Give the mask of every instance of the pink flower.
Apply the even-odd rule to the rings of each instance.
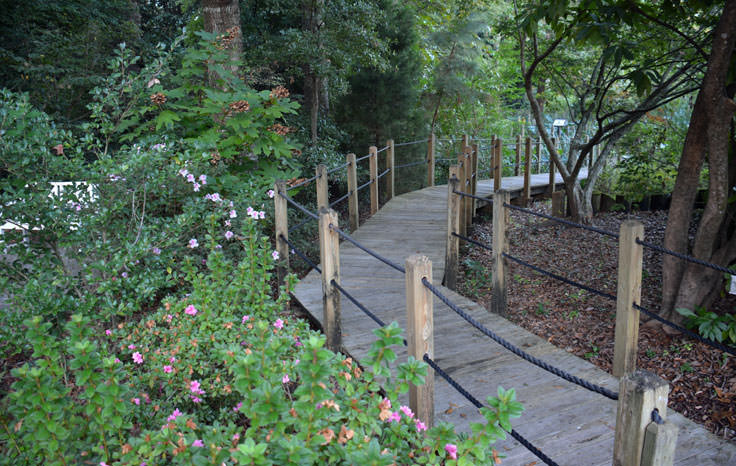
[[[179,175],[183,177],[187,177],[188,174],[189,176],[189,171],[183,168],[178,171]]]
[[[255,212],[253,208],[250,206],[246,209],[246,213],[247,215],[252,217],[254,212]]]
[[[135,351],[132,356],[133,360],[136,364],[142,364],[144,360],[143,356],[139,352]]]
[[[190,382],[190,391],[195,394],[200,395],[202,395],[206,393],[201,389],[201,385],[199,381],[194,380]]]
[[[222,199],[219,193],[214,193],[208,198],[214,202],[218,202],[222,201]]]
[[[194,403],[200,403],[202,400],[199,398],[193,395],[190,395],[191,398]]]
[[[242,317],[241,324],[243,324],[247,321],[250,320],[250,316],[249,315],[245,315]]]
[[[445,450],[452,459],[457,459],[457,447],[455,444],[447,443],[444,448]]]
[[[236,441],[240,439],[240,435],[239,433],[235,433],[232,437],[232,440]]]
[[[126,272],[122,272],[121,276],[123,277],[121,278],[126,278],[128,277],[128,273]]]
[[[395,412],[392,412],[388,419],[388,422],[392,422],[394,421],[398,423],[401,419],[401,416],[399,412],[397,411],[393,411]]]
[[[173,412],[167,419],[167,421],[174,421],[175,419],[183,414],[177,407]]]
[[[102,461],[99,464],[99,466],[108,466],[108,464],[106,462]]]
[[[204,447],[204,444],[202,440],[198,439],[192,443],[193,448],[194,447]]]
[[[105,332],[107,336],[108,336],[112,335],[112,331],[110,329],[106,329]]]
[[[275,250],[274,250],[271,255],[274,261],[279,259],[279,252]]]
[[[260,219],[265,219],[265,211],[259,211],[258,214]]]
[[[410,419],[414,417],[414,413],[412,411],[408,406],[402,405],[400,407],[400,411]]]
[[[78,203],[74,203],[76,204],[74,206],[76,211],[78,212],[82,210],[82,205]]]
[[[390,409],[392,407],[391,402],[389,399],[385,398],[383,399],[383,403],[386,409]]]
[[[185,309],[185,313],[192,316],[196,315],[198,311],[194,306],[190,304]]]
[[[193,249],[194,248],[198,247],[198,243],[196,238],[191,238],[188,243],[188,247]]]
[[[173,315],[169,314],[167,314],[166,319],[166,320],[169,324],[172,320],[173,318]]]
[[[174,363],[176,360],[176,358],[172,356],[169,360],[171,362],[169,363]]]
[[[228,230],[229,231],[226,231],[224,235],[227,240],[230,240],[234,235],[232,231]]]
[[[284,324],[283,320],[279,318],[280,319],[277,319],[273,325],[276,329],[282,329]]]
[[[155,247],[152,249],[152,253],[155,255],[160,255],[161,253],[161,249],[157,248],[159,247]]]
[[[195,182],[193,184],[193,190],[194,192],[198,192],[200,190],[201,186],[199,183]]]
[[[189,174],[186,176],[186,180],[191,183],[193,183],[195,180],[195,178],[193,174]]]
[[[140,405],[140,399],[138,398],[133,398],[132,400],[134,404],[139,405]]]
[[[300,359],[298,358],[294,360],[294,365],[298,365],[300,363]]]
[[[118,358],[116,357],[114,361],[116,363],[121,363],[122,361]]]
[[[417,432],[425,431],[427,430],[427,426],[424,423],[417,419],[416,422],[416,428]]]
[[[288,374],[285,374],[282,378],[282,383],[285,384],[289,382],[290,380]]]
[[[235,210],[233,209],[234,210],[230,210],[229,214],[230,218],[236,218],[237,216],[237,214]]]
[[[128,347],[128,349],[135,349],[136,347],[136,345],[134,344],[129,344]]]
[[[207,176],[204,174],[203,174],[199,176],[199,180],[202,185],[206,185],[207,183]]]
[[[225,223],[226,226],[231,226],[231,222],[230,220],[226,220]]]
[[[233,411],[238,412],[242,407],[243,402],[239,402],[233,409]]]
[[[167,373],[171,373],[173,371],[173,367],[170,365],[165,365],[163,368],[164,372]]]
[[[273,198],[275,194],[274,190],[269,190],[268,189],[267,194],[269,198]]]

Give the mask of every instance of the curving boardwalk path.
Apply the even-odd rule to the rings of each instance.
[[[572,384],[526,362],[483,335],[435,298],[434,303],[435,361],[480,401],[496,393],[497,387],[514,388],[525,409],[521,417],[512,422],[515,429],[560,465],[611,465],[616,411],[616,402]],[[429,256],[433,266],[433,284],[440,285],[444,271],[447,186],[436,186],[422,189],[395,197],[351,235],[366,246],[402,265],[407,257],[414,253]],[[340,249],[341,285],[385,322],[396,321],[406,329],[404,275],[344,241]],[[618,380],[590,363],[559,348],[443,287],[442,292],[484,325],[527,352],[582,378],[618,392]],[[736,445],[726,442],[675,412],[668,410],[668,419],[680,426],[675,465],[736,465]],[[450,421],[460,430],[469,431],[469,423],[483,420],[477,410],[440,377],[435,376],[435,421]],[[342,306],[343,346],[349,354],[359,360],[365,356],[374,338],[372,332],[377,325],[343,296]],[[294,296],[317,320],[322,321],[321,281],[316,271],[312,271],[295,287]],[[508,435],[507,440],[496,443],[495,448],[507,456],[504,465],[538,465],[543,463]],[[548,182],[548,174],[533,175],[532,191],[544,191]],[[521,189],[522,177],[503,178],[502,187],[512,191]],[[478,195],[491,196],[492,182],[483,180],[478,187]],[[404,347],[398,349],[399,360],[407,358]]]

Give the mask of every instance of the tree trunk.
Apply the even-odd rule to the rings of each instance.
[[[243,47],[242,40],[242,34],[240,24],[240,9],[238,0],[202,0],[202,13],[205,32],[213,33],[222,38],[222,44],[225,45],[229,56],[230,64],[225,67],[233,73],[237,75],[239,68],[237,64],[242,58]],[[218,77],[213,71],[209,71],[209,83],[215,87]]]
[[[302,29],[306,32],[312,35],[316,45],[316,57],[312,58],[313,62],[305,64],[304,90],[305,106],[310,109],[310,133],[312,144],[316,143],[318,139],[318,125],[322,86],[327,84],[323,82],[321,75],[320,77],[315,70],[315,64],[320,63],[323,58],[321,44],[320,31],[324,6],[324,0],[302,0]]]
[[[682,253],[688,253],[688,233],[701,170],[707,157],[709,168],[709,197],[693,245],[692,254],[701,259],[723,265],[727,265],[736,258],[736,241],[731,228],[723,223],[732,221],[726,214],[729,191],[733,181],[729,175],[729,141],[736,104],[727,92],[729,66],[734,58],[734,46],[736,42],[736,0],[727,0],[718,24],[713,34],[713,43],[706,72],[694,106],[679,166],[665,233],[664,247]],[[663,258],[663,290],[662,315],[671,320],[680,321],[681,317],[675,310],[681,307],[690,309],[707,304],[708,299],[723,283],[722,273],[666,255]]]

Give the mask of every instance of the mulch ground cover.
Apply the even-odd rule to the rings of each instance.
[[[615,302],[556,280],[510,261],[508,288],[509,319],[562,349],[588,360],[610,374],[612,365],[614,344]],[[660,327],[649,324],[642,317],[637,367],[654,372],[670,382],[669,406],[718,435],[736,442],[736,358],[686,336],[665,334]],[[509,230],[510,254],[534,265],[613,295],[616,291],[618,248],[616,239],[511,210]],[[477,247],[466,247],[461,262],[459,291],[490,309],[492,260],[490,251]],[[645,225],[645,240],[662,245],[666,220],[666,211],[625,213],[619,212],[598,213],[593,220],[593,226],[617,233],[621,222],[629,218],[637,219]],[[661,298],[661,254],[644,248],[642,306],[656,312]],[[472,227],[472,238],[490,245],[492,236],[492,221],[488,220]],[[712,306],[712,310],[733,310],[736,306],[736,296],[726,294]],[[549,202],[535,202],[531,209],[549,214]]]

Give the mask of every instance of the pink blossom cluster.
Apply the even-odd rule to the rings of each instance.
[[[195,306],[190,304],[186,307],[184,312],[189,315],[195,316],[198,312],[198,311]]]
[[[178,171],[179,175],[186,179],[186,181],[192,184],[194,192],[198,192],[202,186],[207,184],[207,176],[204,174],[198,176],[200,177],[195,177],[195,174],[190,173],[187,169],[183,168]]]
[[[193,401],[193,402],[197,403],[201,402],[201,399],[197,396],[202,395],[206,393],[201,389],[201,385],[199,381],[194,380],[190,382],[190,386],[189,388],[192,393],[190,396]]]
[[[246,210],[247,215],[254,219],[255,220],[261,219],[265,219],[265,211],[260,211],[256,210],[249,206]],[[232,213],[235,211],[231,211],[231,217],[233,217]]]

